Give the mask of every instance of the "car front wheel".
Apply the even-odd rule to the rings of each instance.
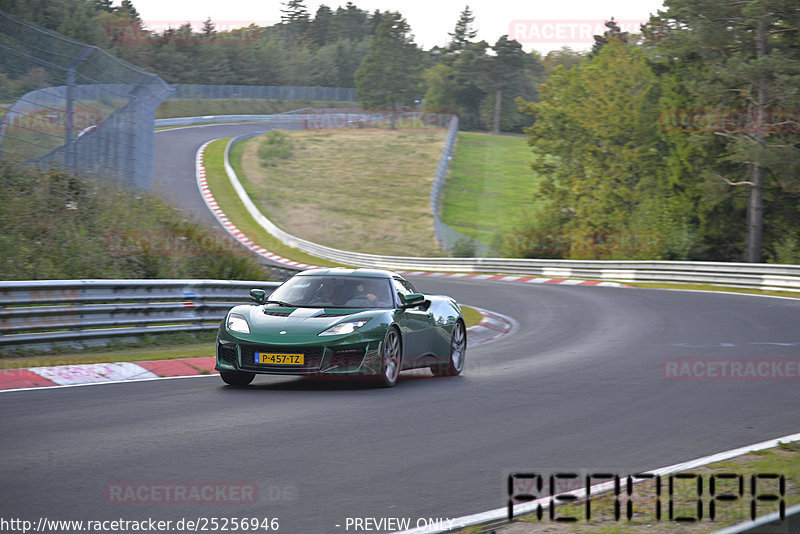
[[[252,382],[255,376],[255,373],[236,371],[220,371],[220,376],[225,383],[234,386],[246,386]]]
[[[391,387],[395,385],[398,379],[402,361],[401,354],[401,344],[399,332],[394,328],[390,328],[387,333],[383,342],[382,357],[381,376],[379,380],[379,384],[385,387]]]
[[[466,331],[463,323],[459,320],[454,327],[451,340],[450,355],[448,363],[444,364],[438,364],[430,366],[432,373],[436,376],[454,376],[458,375],[462,372],[465,360],[466,340]]]

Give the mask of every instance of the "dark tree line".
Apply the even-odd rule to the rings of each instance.
[[[550,206],[533,218],[536,222],[512,238],[514,254],[576,258],[652,258],[800,263],[800,91],[800,10],[795,0],[755,0],[721,3],[710,0],[666,0],[664,10],[652,16],[638,41],[614,31],[612,24],[590,55],[570,68],[556,68],[541,89],[542,102],[525,105],[537,120],[527,132],[535,155],[534,168],[545,177],[541,193]],[[556,235],[563,237],[557,250],[541,248]]]
[[[423,107],[428,110],[456,112],[464,129],[519,131],[532,120],[518,110],[515,98],[537,99],[536,84],[544,79],[545,69],[538,55],[523,52],[520,45],[504,36],[493,45],[475,41],[474,17],[468,6],[461,12],[446,47],[424,51],[410,39],[411,29],[400,13],[362,10],[351,2],[334,9],[323,4],[311,14],[302,0],[289,0],[282,3],[280,23],[267,27],[252,26],[222,31],[209,18],[198,31],[187,23],[158,32],[146,30],[131,0],[125,0],[117,7],[109,0],[0,0],[0,9],[83,42],[99,46],[144,69],[157,74],[169,83],[358,87],[363,105],[374,108]],[[17,85],[10,95],[34,88],[31,84],[10,80],[5,86]]]

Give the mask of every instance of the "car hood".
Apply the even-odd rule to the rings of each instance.
[[[274,343],[308,342],[313,339],[317,339],[318,334],[336,324],[347,320],[368,319],[380,314],[386,310],[361,309],[315,308],[299,308],[248,306],[246,315],[250,326],[251,335],[237,334],[237,337],[251,341]],[[234,312],[241,313],[245,310],[235,309]]]

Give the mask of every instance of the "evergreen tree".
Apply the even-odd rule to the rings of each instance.
[[[330,30],[331,22],[333,18],[333,12],[327,5],[320,5],[316,12],[312,22],[311,23],[308,34],[311,41],[318,46],[323,46],[327,44]]]
[[[468,43],[473,41],[477,35],[477,31],[473,26],[475,17],[467,4],[461,13],[452,33],[447,33],[450,37],[450,41],[448,45],[448,51],[457,53],[464,49]]]
[[[665,9],[649,22],[646,33],[664,68],[697,63],[710,66],[696,83],[694,108],[716,109],[720,120],[709,126],[707,134],[723,137],[727,141],[724,150],[719,153],[719,169],[707,169],[729,186],[748,190],[746,261],[759,262],[764,252],[764,216],[771,211],[793,217],[782,224],[789,229],[800,220],[783,206],[788,199],[797,200],[798,182],[795,163],[800,157],[795,134],[787,127],[783,110],[797,109],[800,104],[800,45],[800,13],[795,0],[754,0],[746,2],[717,3],[711,0],[667,0]],[[787,237],[776,227],[767,241],[775,241]],[[735,116],[744,117],[738,125],[732,121]],[[795,225],[793,239],[800,238]]]
[[[355,76],[357,94],[363,106],[368,109],[386,108],[394,110],[413,104],[414,100],[419,97],[423,55],[409,34],[410,28],[400,13],[392,13],[387,16],[377,29],[376,34],[371,43],[369,52],[364,59]]]
[[[112,4],[112,0],[93,0],[93,3],[95,10],[104,12],[109,13],[114,13],[114,8]]]
[[[141,18],[138,12],[135,8],[133,4],[132,0],[122,0],[120,5],[116,10],[118,14],[126,18],[137,21],[137,22],[141,22]]]
[[[201,30],[201,35],[207,40],[211,40],[216,32],[215,25],[209,16],[203,23]]]
[[[284,32],[284,34],[290,42],[294,42],[298,41],[305,35],[308,30],[310,22],[310,16],[303,0],[289,0],[284,3],[285,8],[281,10],[281,21]]]

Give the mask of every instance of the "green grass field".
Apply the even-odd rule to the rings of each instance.
[[[523,222],[526,215],[536,205],[537,177],[530,167],[532,156],[524,135],[511,135],[497,136],[474,132],[460,132],[441,200],[443,221],[458,231],[491,246],[498,232],[506,235]]]
[[[253,241],[271,252],[296,261],[321,266],[336,266],[340,264],[311,256],[283,244],[264,230],[249,214],[230,183],[224,168],[224,151],[230,139],[223,139],[212,142],[206,149],[204,159],[207,182],[214,196],[220,207],[233,223]],[[244,144],[240,142],[231,149],[231,163],[238,175],[241,176],[240,157]]]
[[[388,255],[415,256],[444,256],[435,238],[429,204],[429,195],[445,136],[442,130],[359,130],[315,130],[293,131],[254,138],[243,143],[240,179],[254,202],[266,216],[282,229],[296,236],[331,247],[350,251]],[[264,147],[274,136],[278,138],[275,145]],[[272,154],[266,161],[261,157],[266,153]]]

